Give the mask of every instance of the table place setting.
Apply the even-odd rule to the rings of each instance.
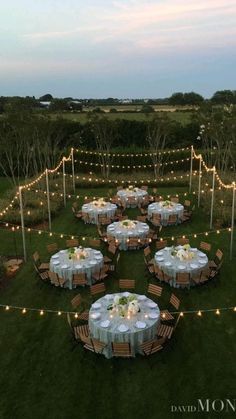
[[[127,245],[127,240],[131,238],[133,238],[142,239],[147,237],[149,231],[149,227],[148,224],[139,221],[126,219],[127,220],[117,221],[119,222],[114,222],[107,227],[107,234],[115,238],[119,242],[119,246],[120,250],[127,250],[128,246]]]
[[[156,264],[162,269],[164,273],[171,277],[173,279],[169,282],[171,286],[176,286],[175,282],[176,274],[179,272],[186,272],[190,274],[190,285],[195,285],[191,280],[191,275],[199,273],[203,268],[207,266],[208,262],[208,258],[206,254],[200,251],[196,248],[192,248],[189,244],[168,247],[156,252],[154,259]]]
[[[148,192],[145,190],[139,188],[132,185],[131,185],[127,187],[127,188],[119,190],[117,193],[118,198],[120,199],[122,204],[127,207],[135,207],[139,206],[142,202],[144,197],[148,195]],[[132,203],[129,202],[129,198],[133,198],[133,199]]]
[[[164,200],[166,201],[161,201],[149,204],[148,209],[148,219],[151,221],[153,214],[157,214],[161,215],[161,219],[160,223],[164,226],[168,224],[168,220],[170,215],[176,215],[177,217],[177,222],[180,223],[184,213],[184,206],[179,203],[176,203],[169,200]]]
[[[79,247],[72,247],[68,249],[62,250],[52,256],[50,260],[50,271],[57,273],[61,277],[68,281],[63,285],[71,289],[73,288],[72,280],[73,274],[84,273],[86,274],[87,281],[88,285],[92,285],[92,274],[96,271],[100,270],[104,264],[102,252],[91,248],[84,248],[81,246]]]
[[[89,314],[89,328],[92,337],[108,344],[103,354],[108,358],[112,357],[111,342],[130,342],[133,354],[139,352],[139,344],[146,340],[154,338],[157,325],[160,320],[160,311],[157,304],[144,295],[140,295],[128,292],[122,293],[108,294],[101,298],[96,303],[92,303]]]
[[[98,199],[93,201],[82,206],[82,211],[83,213],[88,214],[89,218],[88,222],[92,224],[98,224],[99,222],[99,215],[101,215],[106,216],[110,218],[114,217],[114,216],[117,209],[117,205],[110,202],[106,202],[104,198],[100,198]]]

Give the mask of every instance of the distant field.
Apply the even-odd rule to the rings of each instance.
[[[110,113],[106,112],[106,113],[99,114],[111,120],[121,119],[130,120],[135,120],[144,121],[152,118],[154,114],[152,113],[134,113],[136,112],[130,113],[122,112]],[[69,120],[84,123],[88,122],[88,114],[84,113],[78,113],[65,112],[61,113],[57,113],[51,114],[53,119],[59,116]],[[166,114],[173,120],[179,122],[184,125],[190,122],[191,120],[192,113],[182,112],[172,112],[174,111],[169,112],[165,111],[165,115]]]

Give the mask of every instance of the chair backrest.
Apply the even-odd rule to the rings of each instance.
[[[47,244],[47,249],[49,253],[56,252],[58,250],[58,246],[57,243],[52,243],[48,245]]]
[[[176,283],[179,284],[189,284],[190,278],[190,274],[186,272],[178,272],[176,275]]]
[[[178,238],[177,241],[177,245],[182,245],[189,244],[189,239],[185,238]]]
[[[200,244],[200,249],[202,250],[206,250],[204,251],[210,252],[211,250],[211,244],[206,242],[203,242],[203,240]]]
[[[58,278],[58,276],[55,272],[49,271],[48,274],[49,278],[52,284],[53,283],[55,285],[60,285]]]
[[[191,205],[191,201],[189,200],[185,200],[184,203],[185,208],[186,207],[190,207]]]
[[[120,343],[112,342],[112,348],[113,356],[118,357],[130,357],[131,355],[131,353],[130,344],[125,342],[126,343]]]
[[[177,310],[178,310],[180,305],[180,301],[178,297],[176,297],[176,295],[172,293],[170,299],[170,304]]]
[[[72,307],[75,308],[79,306],[81,304],[82,300],[81,294],[77,294],[71,301]]]
[[[147,191],[148,190],[148,186],[147,185],[143,185],[142,184],[141,189]]]
[[[40,259],[39,252],[37,251],[33,253],[32,257],[35,263],[37,263]]]
[[[95,247],[100,247],[100,239],[89,239],[89,245]]]
[[[97,295],[95,294],[105,293],[106,289],[104,283],[98,283],[100,284],[91,285],[90,288],[91,295]]]
[[[159,240],[161,241],[156,241],[156,247],[159,251],[160,250],[164,248],[167,247],[168,243],[167,240]]]
[[[76,273],[78,274],[73,274],[72,280],[72,284],[75,285],[85,285],[86,283],[86,274],[84,273]]]
[[[159,285],[149,284],[148,287],[147,292],[154,295],[158,297],[160,297],[162,293],[162,287],[158,286]]]
[[[223,252],[219,249],[217,249],[216,254],[217,259],[220,261],[222,260],[223,256]]]
[[[117,250],[117,248],[112,244],[110,244],[108,248],[108,252],[112,253],[114,256]]]
[[[144,248],[144,256],[146,257],[150,255],[151,254],[151,250],[149,246],[145,247],[147,248]]]
[[[179,203],[179,198],[177,197],[172,197],[170,198],[171,202],[178,203]]]
[[[171,214],[170,216],[169,214],[168,223],[173,223],[177,222],[177,215],[175,214]]]
[[[119,282],[119,288],[122,289],[135,289],[135,280],[125,279],[120,279]]]
[[[161,214],[157,213],[153,213],[152,216],[152,220],[161,220]]]
[[[78,239],[70,239],[66,240],[66,246],[70,248],[71,247],[78,247],[79,244]]]

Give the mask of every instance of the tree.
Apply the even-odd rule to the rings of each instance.
[[[178,105],[184,105],[184,97],[183,93],[179,92],[173,94],[172,95],[169,99],[169,104],[173,106]]]
[[[53,111],[65,111],[69,110],[69,104],[67,100],[63,99],[53,99],[51,103],[50,104],[49,109]]]
[[[42,96],[39,98],[40,101],[49,102],[53,100],[53,96],[50,94],[46,94]]]
[[[111,150],[117,136],[117,121],[113,121],[109,120],[105,117],[98,117],[95,113],[91,117],[90,121],[94,135],[94,137],[96,144],[96,148],[99,154],[99,158],[101,167],[101,171],[104,177],[108,178],[110,173],[110,169],[112,161]]]
[[[221,91],[216,91],[213,95],[211,99],[211,102],[217,104],[236,104],[236,91],[227,90],[223,90]]]
[[[146,139],[153,164],[155,179],[160,175],[162,169],[163,157],[162,152],[166,146],[169,135],[170,136],[172,128],[172,123],[169,118],[165,115],[161,116],[155,115],[152,120],[148,122],[147,129],[147,135]]]
[[[146,104],[144,104],[140,110],[140,112],[145,113],[151,113],[155,112],[154,108],[150,105]]]
[[[204,98],[199,94],[194,92],[189,92],[185,93],[179,92],[178,93],[174,93],[169,99],[169,104],[174,106],[177,105],[199,105],[204,102]]]

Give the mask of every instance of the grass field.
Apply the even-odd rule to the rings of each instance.
[[[112,113],[104,112],[106,113],[99,113],[100,116],[104,116],[110,120],[123,119],[128,120],[132,120],[145,121],[151,119],[155,113],[139,113],[135,112],[131,113],[120,112]],[[59,116],[73,121],[81,122],[82,124],[87,122],[89,114],[84,112],[85,113],[78,113],[65,112],[61,113],[57,113],[53,114],[53,113],[50,114],[53,119]],[[163,113],[173,120],[179,122],[183,125],[185,125],[191,121],[192,114],[189,112],[165,112]]]
[[[218,316],[213,313],[207,313],[200,317],[195,314],[186,315],[182,318],[170,343],[163,351],[153,356],[149,360],[139,356],[132,360],[110,359],[85,352],[81,345],[74,348],[65,316],[59,317],[55,314],[47,314],[40,316],[38,312],[22,314],[16,311],[0,309],[0,386],[1,390],[0,403],[0,419],[71,419],[84,418],[108,419],[129,418],[141,419],[146,416],[151,419],[161,419],[193,416],[171,413],[171,405],[188,405],[195,404],[197,399],[212,399],[235,398],[236,313],[229,311],[223,312]],[[71,310],[71,300],[79,290],[57,289],[41,282],[36,278],[30,258],[16,277],[3,284],[0,290],[0,303],[25,307]],[[236,281],[234,273],[236,258],[229,262],[229,232],[218,235],[210,234],[207,239],[213,246],[213,253],[219,246],[224,252],[224,265],[220,276],[215,283],[211,283],[189,290],[175,290],[176,294],[182,301],[181,310],[224,307],[236,305],[234,292]],[[147,276],[143,260],[142,250],[137,251],[122,252],[117,277],[136,279],[137,292],[144,293],[147,286]],[[70,201],[53,222],[53,232],[69,234],[97,235],[96,228],[91,225],[86,225],[72,217]],[[202,209],[195,212],[192,223],[164,229],[163,236],[173,236],[204,231],[209,229],[209,222]],[[57,241],[61,249],[65,247],[65,239],[57,236],[51,238],[44,234],[27,234],[27,249],[29,256],[38,248],[43,260],[49,259],[45,246],[49,243]],[[0,254],[7,255],[22,254],[21,235],[1,229]],[[81,195],[106,195],[107,189],[78,190]],[[166,285],[159,303],[161,307],[165,306],[172,290]],[[164,194],[185,192],[185,187],[158,189]],[[118,290],[117,281],[109,278],[106,284],[109,293]],[[196,418],[223,418],[222,414],[216,413],[203,414],[197,413]],[[92,301],[86,288],[81,291],[88,308]],[[140,212],[136,209],[129,209],[125,212],[131,217],[135,217]],[[192,245],[198,246],[202,236],[190,241]],[[101,250],[106,254],[106,249],[104,245]],[[234,417],[227,413],[225,417]]]

